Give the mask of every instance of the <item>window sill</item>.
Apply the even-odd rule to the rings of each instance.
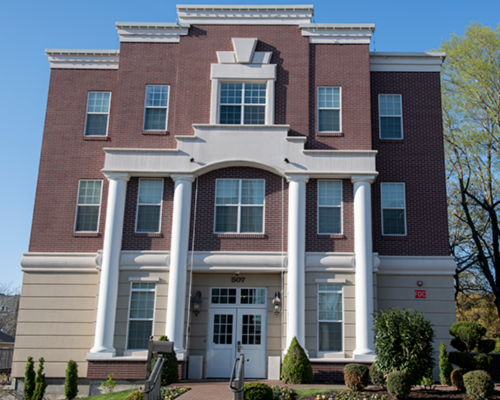
[[[99,232],[73,232],[73,237],[100,237],[101,235],[101,233]]]
[[[317,136],[320,137],[342,137],[344,136],[343,132],[317,132]]]
[[[107,136],[84,136],[83,140],[84,139],[86,141],[110,141],[110,138]]]
[[[408,237],[406,235],[402,236],[396,236],[386,235],[382,235],[382,239],[384,240],[391,241],[407,241],[408,239]]]
[[[379,138],[379,143],[390,143],[399,144],[404,143],[404,139],[403,138],[399,139],[383,139]]]
[[[145,131],[143,130],[141,134],[144,135],[162,136],[168,136],[171,134],[167,131]]]
[[[134,237],[144,237],[157,238],[161,238],[163,237],[163,233],[159,232],[135,232],[134,235]]]
[[[346,239],[346,236],[342,234],[317,234],[317,238],[320,239]]]
[[[262,233],[263,234],[258,234],[238,233],[214,233],[213,236],[215,238],[224,238],[245,239],[263,239],[267,238],[266,234]]]

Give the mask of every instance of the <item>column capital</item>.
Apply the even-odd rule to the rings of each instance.
[[[362,182],[373,183],[377,177],[377,175],[353,175],[355,176],[351,176],[351,182],[353,183]]]
[[[191,182],[195,182],[194,181],[196,177],[194,175],[190,174],[171,174],[170,176],[173,181],[175,182],[179,180],[183,180]]]
[[[127,182],[130,180],[130,176],[128,173],[108,172],[103,172],[104,176],[109,180],[107,181],[114,180],[122,180],[126,182]]]
[[[286,175],[287,182],[296,181],[300,181],[306,183],[307,183],[309,179],[309,175]]]

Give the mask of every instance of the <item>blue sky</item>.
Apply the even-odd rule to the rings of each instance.
[[[141,22],[176,22],[175,2],[152,0],[135,1],[127,0],[44,0],[5,1],[0,17],[0,69],[2,80],[0,87],[0,134],[2,139],[0,165],[4,173],[0,201],[0,283],[11,283],[15,286],[21,286],[22,274],[19,262],[23,253],[28,250],[48,87],[50,72],[48,61],[44,53],[44,48],[103,49],[114,49],[118,47],[118,38],[114,25],[116,21]],[[472,20],[495,28],[500,21],[500,0],[490,0],[467,1],[461,0],[424,0],[416,1],[392,0],[323,1],[309,2],[279,1],[274,0],[269,4],[313,4],[315,8],[314,23],[375,23],[376,29],[370,50],[383,51],[423,51],[436,48],[454,32],[461,36]],[[234,1],[192,1],[188,4],[235,4]],[[245,1],[236,4],[264,4],[262,1]]]

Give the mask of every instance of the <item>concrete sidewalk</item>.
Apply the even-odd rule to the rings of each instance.
[[[186,386],[192,389],[178,398],[181,400],[234,400],[234,393],[229,390],[229,380],[205,380],[201,381],[185,380],[175,384],[170,385],[169,387],[178,386]],[[261,382],[267,384],[272,387],[276,385],[281,387],[285,386],[292,389],[303,388],[341,388],[346,389],[346,385],[307,384],[309,385],[287,385],[280,381],[245,380],[246,383],[253,382]]]

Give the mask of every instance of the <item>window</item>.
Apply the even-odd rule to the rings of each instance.
[[[405,190],[404,183],[382,183],[381,188],[383,231],[383,235],[406,235],[405,210]]]
[[[265,180],[253,180],[221,179],[216,182],[215,232],[224,233],[263,233],[263,228],[264,199],[265,187]]]
[[[139,232],[159,232],[160,228],[160,220],[163,191],[163,179],[141,179],[139,183],[136,231]]]
[[[111,93],[109,92],[88,92],[87,115],[85,132],[85,136],[107,136],[108,124],[109,109]]]
[[[102,180],[80,180],[79,184],[76,215],[75,228],[75,232],[97,232],[98,230],[100,212]]]
[[[340,132],[340,111],[341,107],[340,100],[340,87],[318,87],[318,132]]]
[[[131,288],[129,315],[128,342],[127,349],[147,349],[149,339],[152,334],[154,315],[155,294],[156,284],[149,282],[133,282]]]
[[[210,292],[210,297],[211,305],[224,307],[226,305],[250,306],[259,307],[265,307],[267,302],[267,288],[231,288],[213,287]]]
[[[211,288],[211,304],[236,304],[236,296],[237,288]]]
[[[342,181],[318,181],[318,234],[340,234],[342,231],[342,216],[341,218],[342,210]]]
[[[380,139],[403,139],[402,122],[402,116],[401,95],[394,95],[384,94],[379,96],[379,106],[380,128]]]
[[[220,92],[220,116],[219,120],[220,124],[265,124],[266,94],[266,83],[221,83]]]
[[[144,130],[166,130],[169,90],[169,86],[163,85],[147,85],[146,88],[145,104],[144,123]]]
[[[343,321],[342,284],[333,284],[327,283],[318,285],[318,350],[322,351],[339,352],[343,350]]]

